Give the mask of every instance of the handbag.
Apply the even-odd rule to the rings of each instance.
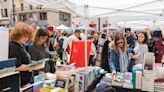
[[[128,68],[128,72],[132,72],[133,66],[135,65],[135,61],[136,60],[132,59],[130,60],[129,61]]]
[[[129,61],[128,68],[128,72],[132,72],[133,67],[135,64],[135,59],[132,59],[132,57]],[[131,52],[134,56],[134,51],[132,50],[131,51]]]

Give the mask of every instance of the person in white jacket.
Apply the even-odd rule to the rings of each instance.
[[[78,41],[80,36],[80,30],[75,30],[75,32],[70,36],[68,38],[65,42],[64,40],[63,49],[64,47],[64,52],[66,52],[67,56],[66,58],[68,63],[69,63],[69,59],[70,57],[69,56],[71,55],[69,55],[71,51],[72,45],[72,41]]]
[[[90,53],[88,66],[91,66],[89,65],[94,66],[96,62],[95,63],[96,55],[96,47],[94,43],[92,42],[91,46],[91,50]],[[92,37],[91,36],[90,40],[94,41],[94,38]]]

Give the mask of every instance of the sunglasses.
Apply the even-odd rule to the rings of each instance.
[[[115,44],[123,44],[125,42],[118,42]]]

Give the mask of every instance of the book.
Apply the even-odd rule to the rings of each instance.
[[[154,90],[154,81],[156,74],[157,73],[153,70],[144,70],[142,80],[142,90],[144,91],[148,91],[153,92]]]
[[[144,53],[144,57],[143,66],[144,70],[154,70],[155,66],[155,58],[154,53],[148,52],[146,53]]]
[[[133,88],[132,79],[132,73],[130,72],[125,72],[124,75],[124,81],[123,86],[124,88],[128,88],[132,89]]]
[[[5,74],[8,73],[15,72],[16,63],[16,59],[14,58],[10,59],[4,60],[0,60],[0,76]]]
[[[112,85],[115,86],[123,86],[123,81],[124,73],[119,72],[118,71],[116,75],[112,80]]]
[[[31,61],[30,65],[29,63],[28,66],[31,67],[32,67],[36,65],[40,64],[49,60],[49,58],[45,58],[43,59],[42,59],[38,61]]]
[[[65,89],[66,90],[68,88],[69,78],[59,77],[58,76],[55,83],[55,87],[59,87]]]
[[[45,82],[36,82],[38,83],[34,83],[33,86],[33,92],[40,92],[43,87],[44,83]]]
[[[69,77],[74,74],[75,74],[75,66],[73,65],[58,65],[56,69],[56,76],[65,77]]]
[[[34,76],[34,83],[40,82],[41,81],[45,81],[45,74],[40,74],[36,76]]]

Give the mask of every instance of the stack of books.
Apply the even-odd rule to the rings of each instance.
[[[154,90],[158,92],[164,92],[164,68],[162,67],[157,67],[156,70],[156,74],[155,85],[154,83],[155,87],[154,85]]]
[[[132,73],[129,72],[125,72],[124,75],[124,79],[123,88],[126,88],[133,89],[132,78]]]
[[[142,77],[142,72],[140,71],[136,71],[136,74],[135,77],[136,75],[135,80],[135,88],[137,89],[141,89]]]
[[[70,76],[75,74],[75,66],[73,65],[58,65],[56,71],[56,76],[59,77],[70,77]]]
[[[154,70],[144,70],[143,75],[144,73],[142,80],[142,89],[143,91],[147,91],[154,92],[154,81],[156,74]]]
[[[154,91],[159,92],[164,92],[164,81],[162,82],[155,82],[154,87]]]
[[[77,72],[76,71],[76,76],[75,80],[76,78],[75,83],[76,87],[75,88],[75,92],[85,92],[86,91],[88,86],[91,84],[94,79],[94,70],[91,68],[87,67],[87,68],[81,70]]]
[[[117,86],[122,87],[123,85],[123,81],[124,73],[117,72],[116,76],[112,79],[112,86]]]

